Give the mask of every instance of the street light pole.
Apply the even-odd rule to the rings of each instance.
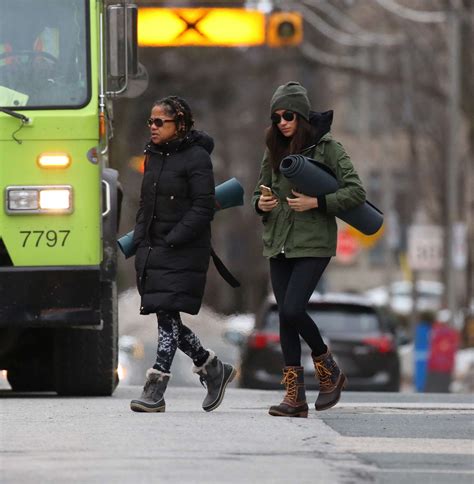
[[[449,81],[449,122],[448,155],[446,167],[447,195],[447,214],[445,243],[445,268],[446,284],[445,291],[447,307],[450,311],[450,321],[453,325],[458,302],[456,291],[456,271],[453,261],[454,224],[459,218],[458,194],[459,184],[459,146],[458,139],[459,129],[460,75],[460,25],[459,12],[453,4],[448,14]]]
[[[461,4],[459,0],[449,0],[450,7],[448,13],[420,11],[400,5],[394,0],[376,0],[380,6],[401,17],[411,21],[425,23],[441,23],[447,21],[448,32],[449,76],[449,98],[448,103],[449,109],[448,148],[446,166],[446,196],[447,200],[446,215],[446,229],[444,254],[445,296],[445,303],[450,313],[450,323],[453,324],[458,305],[458,300],[456,292],[456,270],[453,260],[454,224],[460,217],[458,204],[459,172],[459,125],[460,113],[459,109],[460,95],[460,49],[461,45],[460,32],[460,16]]]

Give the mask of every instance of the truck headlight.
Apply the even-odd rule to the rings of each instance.
[[[71,194],[70,190],[66,189],[46,189],[39,191],[39,204],[41,209],[48,210],[69,210],[71,205]]]
[[[73,191],[71,186],[60,185],[60,186],[49,185],[47,186],[35,186],[13,187],[11,186],[6,188],[6,205],[5,203],[6,212],[10,214],[32,214],[71,213],[73,210]]]
[[[21,211],[28,210],[37,210],[39,206],[38,201],[38,194],[37,190],[27,189],[12,189],[7,191],[7,210]]]

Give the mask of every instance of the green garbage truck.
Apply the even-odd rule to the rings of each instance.
[[[121,192],[117,172],[109,167],[108,145],[113,133],[112,104],[116,95],[137,96],[146,88],[146,72],[137,59],[137,7],[125,0],[110,2],[99,0],[0,0],[0,192],[3,200],[0,212],[0,369],[5,371],[13,391],[55,391],[61,395],[111,395],[117,385],[118,335],[116,275],[117,269],[116,237],[120,213]]]

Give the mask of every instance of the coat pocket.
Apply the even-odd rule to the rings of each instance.
[[[295,248],[327,248],[329,245],[329,237],[327,220],[324,215],[314,211],[310,212],[296,212],[294,222],[294,234],[293,238]]]
[[[262,238],[264,247],[272,247],[273,243],[276,224],[275,221],[275,215],[272,210],[271,212],[267,212],[262,216],[263,230]]]
[[[140,295],[143,295],[145,287],[147,263],[152,249],[152,246],[147,248],[139,249],[136,255],[135,263],[136,273],[136,282],[138,291]]]

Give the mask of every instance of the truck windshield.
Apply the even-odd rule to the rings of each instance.
[[[89,99],[87,33],[87,20],[88,16],[86,0],[1,0],[0,5],[0,106],[12,109],[78,107],[85,105]]]

